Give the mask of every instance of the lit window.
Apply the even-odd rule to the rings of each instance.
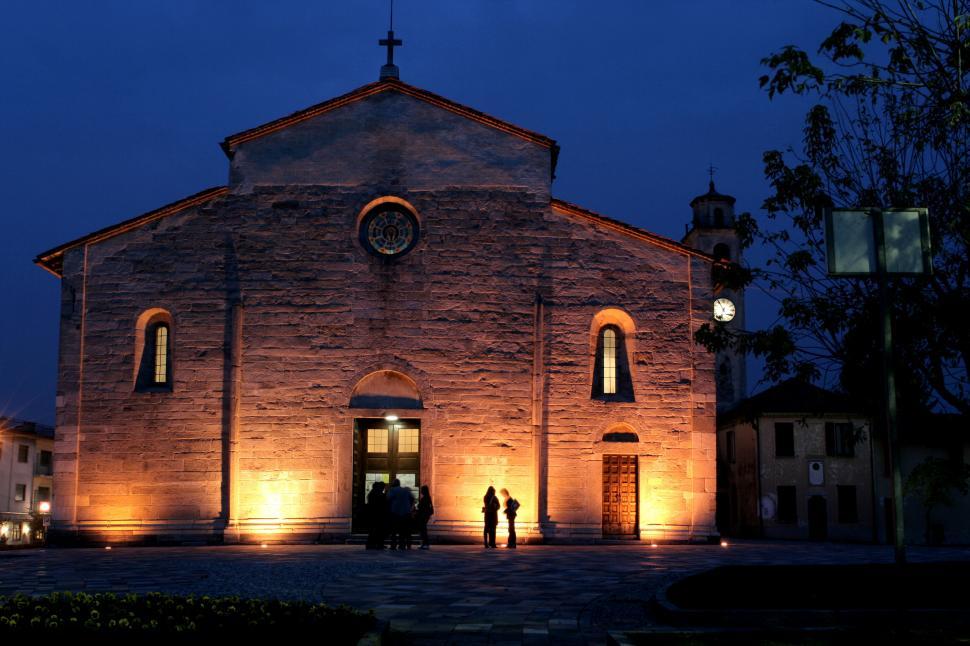
[[[368,429],[367,436],[367,453],[388,453],[388,429],[378,428],[375,429]]]
[[[399,453],[419,453],[419,429],[413,428],[403,428],[399,429],[398,444],[398,449]]]
[[[603,394],[615,394],[617,391],[616,334],[612,328],[606,328],[603,333]]]
[[[15,502],[21,502],[26,500],[26,484],[15,484],[15,496],[14,498]]]
[[[365,475],[365,492],[370,492],[372,487],[375,482],[380,482],[388,484],[389,480],[389,474],[385,473],[366,472]]]
[[[155,332],[154,379],[155,384],[165,384],[168,380],[168,327],[165,325],[158,325]]]
[[[139,329],[135,337],[140,345],[136,350],[137,370],[135,377],[135,390],[139,392],[171,392],[173,380],[173,332],[172,321],[168,313],[154,308],[143,314],[138,323]]]

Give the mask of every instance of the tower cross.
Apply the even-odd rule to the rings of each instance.
[[[379,39],[379,45],[387,48],[387,62],[381,69],[380,80],[399,78],[399,72],[398,68],[394,63],[393,53],[395,46],[403,46],[403,41],[394,37],[393,22],[393,0],[390,1],[390,13],[389,28],[387,34],[387,39]]]
[[[387,39],[379,39],[379,45],[387,47],[387,61],[386,65],[390,66],[394,66],[393,51],[395,46],[403,46],[403,41],[399,39],[394,39],[394,30],[389,30],[387,34]]]
[[[714,174],[718,169],[711,164],[710,163],[708,170],[710,181],[713,183]]]

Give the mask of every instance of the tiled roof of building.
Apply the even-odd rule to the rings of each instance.
[[[33,435],[44,438],[54,439],[54,427],[35,422],[6,417],[0,417],[0,431],[10,431],[15,433]]]
[[[865,412],[850,399],[842,395],[798,379],[790,379],[743,400],[723,415],[724,419],[740,417],[751,419],[766,414],[790,414],[808,416],[837,415],[861,415]]]

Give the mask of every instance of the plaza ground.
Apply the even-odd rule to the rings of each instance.
[[[798,543],[773,543],[748,541],[722,546],[680,545],[524,546],[516,550],[487,550],[474,546],[435,546],[431,551],[374,552],[347,545],[187,547],[22,550],[0,552],[0,594],[41,594],[53,591],[164,592],[315,600],[373,610],[395,630],[420,643],[509,643],[606,644],[608,630],[657,627],[647,603],[657,589],[672,580],[719,565],[736,564],[804,564],[889,563],[893,551],[887,546]],[[911,548],[912,562],[970,561],[970,548]]]

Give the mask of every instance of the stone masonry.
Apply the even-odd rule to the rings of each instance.
[[[714,534],[715,459],[713,358],[691,340],[693,331],[711,317],[711,263],[706,255],[553,199],[549,191],[556,147],[529,139],[506,124],[441,99],[438,103],[399,81],[383,81],[325,111],[225,144],[231,159],[230,185],[41,255],[38,262],[63,277],[55,465],[54,530],[62,536],[93,540],[307,541],[340,539],[350,532],[355,419],[384,414],[349,407],[353,387],[374,371],[392,370],[407,376],[418,388],[424,408],[405,414],[421,421],[421,479],[436,497],[432,532],[455,539],[479,537],[481,496],[487,486],[508,487],[520,502],[520,536],[532,540],[594,541],[602,537],[602,454],[638,455],[639,536],[644,540],[703,540]],[[613,313],[633,323],[626,344],[636,401],[608,402],[590,398],[597,323]],[[391,262],[368,253],[359,241],[358,226],[367,204],[390,195],[414,207],[421,239],[409,253]],[[154,307],[171,316],[172,392],[135,392],[138,317]],[[604,433],[619,428],[637,434],[638,442],[605,443]]]

